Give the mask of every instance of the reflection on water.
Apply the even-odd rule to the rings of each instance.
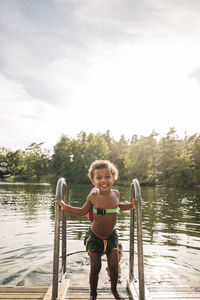
[[[200,196],[199,189],[186,190],[170,189],[159,187],[142,187],[143,207],[143,228],[145,275],[147,283],[184,284],[194,286],[200,286],[200,264],[199,260],[200,240]],[[54,224],[54,214],[55,188],[49,185],[0,184],[0,241],[0,284],[50,284],[52,277],[52,268]],[[67,220],[68,236],[68,252],[84,251],[83,240],[85,232],[89,226],[89,222],[85,217],[79,218],[68,214]],[[88,284],[89,261],[86,253],[79,253],[68,257],[68,272],[70,277],[78,279],[84,285]],[[129,212],[121,212],[119,216],[117,226],[118,233],[124,248],[124,256],[122,260],[122,285],[128,276],[129,222]],[[83,204],[91,186],[84,185],[68,186],[68,202],[72,205],[79,206]],[[129,201],[129,187],[118,187],[121,195],[121,201]],[[103,265],[99,283],[105,285],[108,280],[105,270],[106,261],[103,257]]]

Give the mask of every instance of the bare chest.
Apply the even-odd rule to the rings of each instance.
[[[119,200],[117,196],[115,195],[110,195],[106,197],[107,196],[98,195],[94,198],[93,203],[93,207],[96,208],[108,209],[109,208],[114,208],[118,207],[119,203]]]

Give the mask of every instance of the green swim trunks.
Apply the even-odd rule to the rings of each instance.
[[[86,234],[84,241],[84,245],[86,246],[86,250],[88,251],[101,253],[102,255],[106,253],[107,254],[108,254],[113,250],[118,250],[118,236],[116,230],[114,230],[107,240],[103,240],[98,238],[91,230],[90,227],[88,231]]]

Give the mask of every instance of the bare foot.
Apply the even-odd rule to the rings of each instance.
[[[124,298],[119,294],[117,290],[113,291],[112,292],[112,293],[115,299],[118,300],[125,300],[125,298]]]

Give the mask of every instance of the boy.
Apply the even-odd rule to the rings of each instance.
[[[129,203],[120,203],[119,200],[120,196],[119,191],[110,189],[118,177],[118,171],[114,164],[107,160],[96,160],[91,165],[89,169],[88,176],[96,189],[96,192],[90,193],[87,198],[85,204],[80,208],[67,205],[62,201],[57,201],[61,208],[69,213],[79,216],[85,216],[92,208],[93,216],[93,221],[85,237],[84,243],[90,257],[90,300],[96,300],[97,296],[97,287],[99,274],[101,267],[101,257],[103,254],[107,254],[107,259],[111,282],[111,291],[116,300],[123,300],[117,290],[117,285],[119,269],[118,270],[119,262],[118,237],[115,228],[119,211],[122,211],[134,209],[136,204],[136,199],[134,199]]]

